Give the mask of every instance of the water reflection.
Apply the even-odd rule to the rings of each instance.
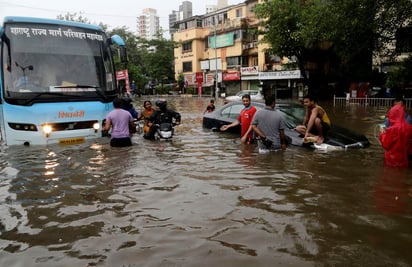
[[[183,115],[182,125],[175,128],[176,134],[171,142],[152,142],[137,136],[133,137],[134,146],[125,148],[111,148],[106,138],[75,147],[10,147],[0,149],[0,266],[212,266],[353,266],[409,266],[412,262],[408,249],[412,244],[410,209],[411,170],[388,169],[383,167],[383,152],[374,136],[375,125],[383,111],[357,107],[334,108],[326,103],[322,103],[331,115],[333,121],[366,134],[372,143],[370,148],[360,150],[352,149],[319,153],[309,149],[289,147],[285,152],[258,154],[256,146],[241,145],[237,135],[215,132],[202,128],[202,114],[209,98],[169,98],[169,103]],[[134,104],[139,108],[143,99]]]
[[[374,199],[376,208],[384,214],[392,215],[397,214],[410,213],[410,201],[412,194],[412,178],[410,174],[409,170],[401,168],[395,168],[385,167],[382,172],[382,174],[378,177],[377,182],[374,187]]]

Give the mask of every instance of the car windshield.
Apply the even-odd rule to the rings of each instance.
[[[286,104],[281,104],[276,107],[276,109],[283,113],[285,121],[286,121],[289,128],[293,128],[302,123],[303,118],[305,114],[305,109],[302,105]],[[241,111],[244,107],[243,103],[235,103],[226,107],[221,110],[220,115],[223,117],[234,119],[237,119]],[[254,103],[252,101],[252,105],[258,110],[262,109],[264,106],[260,104]]]
[[[238,104],[231,105],[225,108],[221,111],[221,116],[224,117],[235,119],[238,117],[241,111],[244,107],[244,105],[240,103]]]
[[[246,94],[253,95],[255,95],[259,92],[257,91],[241,91],[236,94],[236,95],[241,97],[242,96]]]
[[[289,123],[289,127],[295,127],[301,123],[305,115],[306,110],[303,106],[295,105],[289,105],[285,106],[279,106],[278,108],[284,115],[285,120]]]

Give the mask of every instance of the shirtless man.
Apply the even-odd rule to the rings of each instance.
[[[306,113],[302,125],[296,126],[295,130],[304,136],[304,141],[308,141],[312,139],[309,137],[314,137],[313,141],[318,145],[323,143],[325,136],[327,132],[330,128],[330,120],[327,114],[323,108],[316,104],[315,100],[312,96],[306,95],[303,99],[303,103],[306,108]]]

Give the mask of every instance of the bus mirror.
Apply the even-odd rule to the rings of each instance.
[[[119,49],[119,56],[122,63],[126,63],[128,60],[127,61],[127,56],[126,47],[122,46],[120,46]]]
[[[113,35],[111,38],[111,42],[119,46],[119,55],[121,62],[125,63],[127,60],[126,45],[123,39],[118,35]]]
[[[0,27],[0,39],[3,39],[4,29],[3,27]]]
[[[125,46],[125,43],[123,39],[118,35],[113,35],[111,38],[111,42],[118,45],[119,46]]]

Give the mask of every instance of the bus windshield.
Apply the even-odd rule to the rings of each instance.
[[[7,23],[4,28],[5,32],[3,38],[2,56],[3,88],[3,95],[6,102],[21,105],[31,105],[36,102],[82,101],[95,99],[105,102],[109,101],[107,96],[115,94],[116,90],[111,54],[107,39],[103,32],[91,29],[49,24],[23,23]]]

